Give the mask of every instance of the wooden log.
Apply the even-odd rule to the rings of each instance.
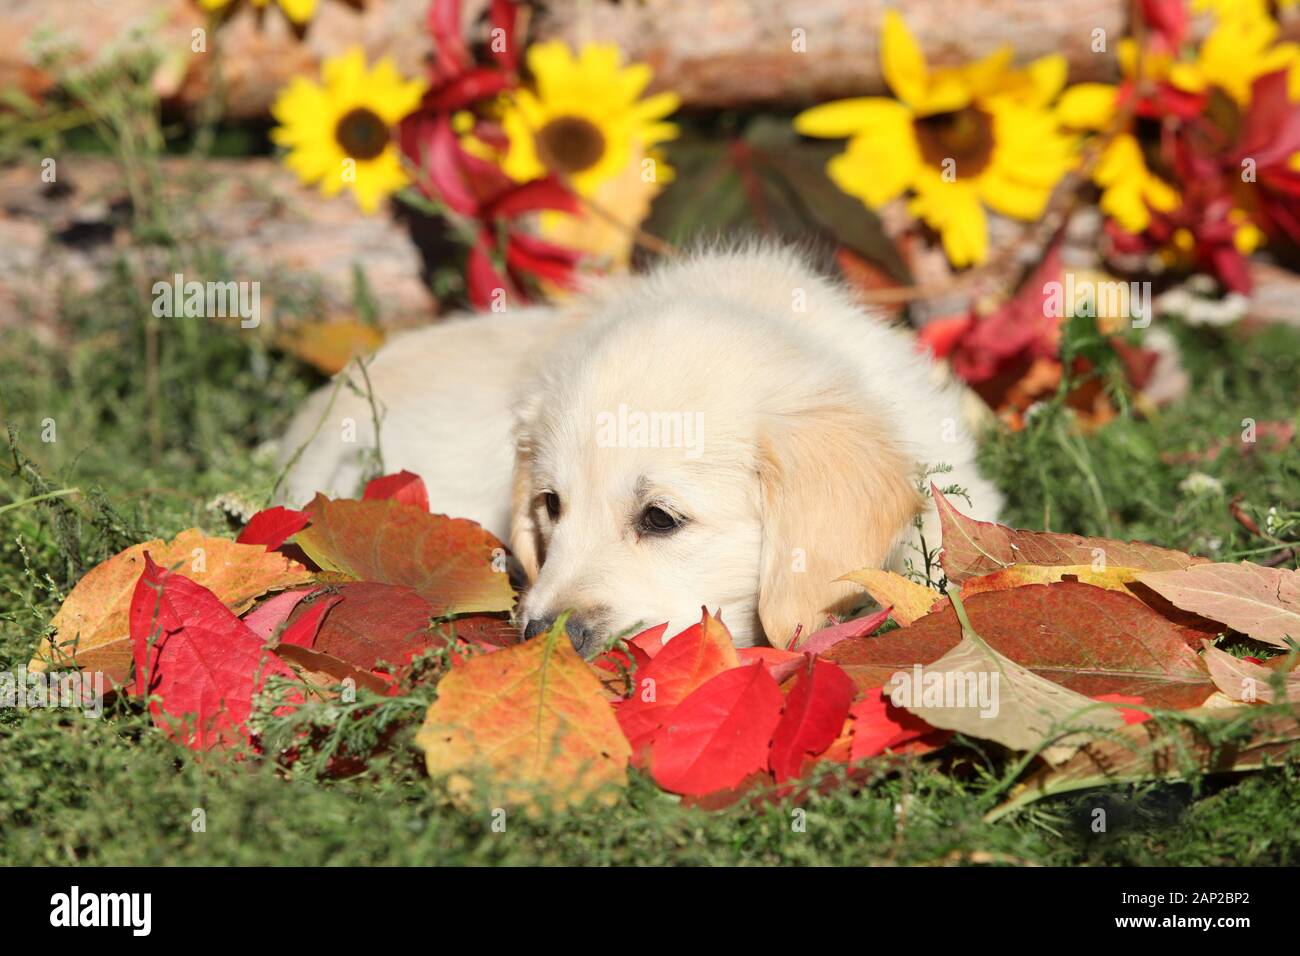
[[[540,21],[540,32],[578,42],[589,39],[614,41],[632,57],[652,64],[661,83],[681,94],[685,105],[710,107],[770,103],[802,104],[824,99],[878,93],[885,89],[880,72],[879,35],[884,10],[900,8],[932,66],[962,64],[1010,44],[1022,62],[1054,51],[1066,55],[1072,79],[1106,79],[1114,68],[1113,46],[1126,28],[1128,3],[1123,0],[994,0],[912,0],[903,4],[881,0],[820,0],[814,3],[785,0],[722,0],[615,4],[573,0],[552,0]],[[1103,30],[1110,56],[1092,53],[1093,30]]]
[[[677,90],[687,108],[775,103],[797,105],[821,99],[882,91],[878,45],[880,22],[888,0],[659,0],[619,3],[590,0],[549,0],[533,19],[535,38],[614,41],[633,59],[648,61],[656,70],[655,88]],[[277,91],[291,75],[316,72],[322,60],[356,43],[372,57],[390,55],[405,74],[419,76],[430,45],[424,26],[425,0],[373,0],[355,7],[337,0],[321,0],[317,15],[299,38],[274,3],[259,11],[244,1],[215,35],[209,30],[202,51],[194,51],[194,30],[207,27],[208,19],[192,0],[6,0],[0,31],[0,86],[16,84],[35,94],[49,88],[54,78],[37,66],[31,40],[47,31],[80,62],[90,61],[134,29],[146,29],[164,58],[155,80],[161,94],[191,108],[212,89],[214,54],[220,48],[222,95],[228,117],[241,118],[264,116]],[[954,0],[913,0],[903,6],[908,23],[934,65],[962,63],[1011,43],[1021,61],[1059,50],[1069,61],[1073,80],[1108,78],[1114,69],[1113,45],[1125,31],[1128,0],[973,0],[955,9]],[[463,5],[467,23],[478,16],[487,0],[471,0]],[[1110,54],[1093,53],[1094,31],[1103,31]]]

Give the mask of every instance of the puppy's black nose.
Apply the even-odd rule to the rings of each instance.
[[[547,617],[545,618],[530,618],[526,623],[524,630],[524,640],[530,640],[548,631],[554,622],[554,617]]]
[[[574,647],[583,657],[592,655],[595,649],[597,635],[596,630],[576,615],[571,614],[566,622],[566,633]],[[548,631],[555,623],[555,617],[545,617],[543,618],[530,618],[526,623],[524,630],[524,640],[530,640]]]

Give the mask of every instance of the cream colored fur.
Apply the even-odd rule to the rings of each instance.
[[[856,307],[837,285],[817,276],[790,250],[751,248],[702,254],[666,265],[648,276],[603,281],[570,305],[459,319],[395,337],[377,355],[369,372],[382,415],[381,444],[386,470],[409,469],[425,478],[433,510],[478,521],[508,542],[533,582],[521,604],[521,624],[574,609],[574,641],[586,652],[634,626],[668,622],[670,635],[699,620],[701,606],[720,611],[738,644],[787,644],[797,628],[811,629],[861,596],[834,578],[864,566],[900,565],[910,552],[912,518],[925,504],[915,485],[918,467],[946,463],[954,469],[937,480],[969,489],[976,518],[996,518],[1001,498],[974,468],[974,445],[963,418],[961,389],[941,383],[911,337]],[[374,444],[371,407],[365,396],[344,387],[328,411],[329,389],[312,396],[283,442],[285,459],[306,445],[288,478],[286,500],[301,504],[318,491],[353,494],[367,464],[362,451]],[[637,428],[611,429],[622,408],[627,421],[637,413],[702,425],[701,432],[665,432],[679,447],[645,447]],[[647,532],[643,512],[653,504],[685,520],[669,535]],[[928,542],[939,540],[932,507],[924,517]],[[544,494],[559,496],[559,520],[548,517]]]

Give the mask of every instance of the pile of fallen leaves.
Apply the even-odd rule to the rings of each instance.
[[[848,777],[901,754],[941,753],[964,742],[991,741],[1019,758],[1026,777],[1004,808],[1047,794],[1110,782],[1267,766],[1285,759],[1299,741],[1300,572],[1251,564],[1218,564],[1154,545],[1010,528],[966,518],[934,487],[942,528],[943,591],[891,572],[869,568],[849,574],[884,610],[812,633],[790,649],[735,648],[722,619],[703,610],[700,623],[672,636],[663,624],[633,636],[588,663],[570,647],[561,618],[545,636],[520,644],[509,617],[514,601],[504,546],[473,522],[430,514],[423,482],[406,472],[371,481],[361,501],[317,498],[302,511],[274,507],[254,515],[235,541],[190,531],[131,547],[90,571],[69,594],[32,666],[102,671],[116,691],[146,702],[155,725],[179,744],[198,750],[259,743],[249,719],[270,676],[301,688],[283,707],[291,709],[312,696],[366,689],[381,696],[408,693],[419,685],[419,660],[433,650],[447,654],[417,741],[429,771],[457,799],[558,806],[617,795],[631,764],[672,794],[708,806],[795,792],[838,764],[849,768]]]

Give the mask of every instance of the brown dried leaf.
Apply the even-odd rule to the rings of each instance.
[[[1287,636],[1300,640],[1300,571],[1265,567],[1247,562],[1236,564],[1204,564],[1182,570],[1143,574],[1139,580],[1180,608],[1214,620],[1258,640],[1286,648]]]
[[[959,513],[937,488],[932,485],[932,492],[940,518],[943,550],[941,560],[949,580],[959,582],[1016,565],[1063,566],[1087,565],[1100,574],[1108,567],[1133,568],[1151,571],[1182,569],[1206,561],[1184,553],[1140,542],[1130,542],[1057,533],[1016,530],[994,523],[974,520]]]
[[[1230,709],[1200,709],[1188,711],[1186,716],[1213,718],[1226,730],[1238,731],[1214,742],[1201,727],[1183,723],[1164,731],[1156,720],[1133,724],[1082,747],[1075,756],[1060,766],[1044,768],[1016,788],[1011,798],[985,816],[989,823],[1044,797],[1078,790],[1144,780],[1181,779],[1187,775],[1249,771],[1277,765],[1300,748],[1300,714],[1280,709],[1273,711],[1239,707]]]

